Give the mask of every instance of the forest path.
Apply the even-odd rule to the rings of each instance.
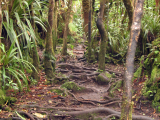
[[[120,117],[122,90],[122,88],[116,89],[112,92],[114,97],[109,96],[110,92],[110,88],[114,83],[123,79],[124,69],[123,65],[118,65],[106,64],[106,71],[111,74],[114,74],[114,77],[110,79],[110,83],[102,85],[96,83],[96,79],[99,74],[98,69],[98,63],[92,64],[88,64],[84,56],[85,48],[84,43],[75,45],[74,50],[68,49],[71,55],[69,56],[63,56],[57,55],[56,68],[56,78],[57,84],[47,85],[46,82],[45,74],[42,70],[40,79],[37,85],[31,86],[29,92],[24,91],[21,93],[12,93],[12,91],[8,91],[8,96],[15,96],[19,100],[13,105],[14,112],[0,112],[0,118],[5,118],[20,119],[14,111],[19,111],[17,112],[20,114],[31,120],[116,120]],[[133,119],[146,120],[152,120],[151,117],[155,118],[154,120],[158,119],[158,114],[155,114],[153,107],[152,109],[149,102],[145,105],[142,103],[138,106],[139,108],[134,107],[134,113],[140,116],[133,115]],[[65,81],[74,82],[80,87],[84,87],[86,89],[80,89],[77,91],[71,90],[67,90],[61,87],[61,86]],[[143,115],[151,116],[149,118]]]

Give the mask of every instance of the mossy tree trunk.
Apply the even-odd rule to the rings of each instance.
[[[133,10],[132,1],[130,0],[123,0],[123,2],[125,6],[129,19],[128,26],[128,30],[132,29],[130,28],[132,24],[132,22]]]
[[[101,37],[101,41],[99,55],[99,69],[105,71],[105,61],[106,47],[107,36],[107,32],[106,31],[103,23],[103,19],[105,7],[106,0],[101,0],[100,3],[99,15],[96,22],[97,27],[99,30]]]
[[[39,73],[38,75],[39,69],[39,58],[37,52],[37,44],[35,40],[33,40],[34,44],[34,46],[32,50],[33,57],[32,55],[33,60],[33,64],[36,69],[37,70],[33,69],[32,75],[33,79],[34,79],[38,80],[39,78]],[[34,16],[33,5],[33,1],[30,6],[31,12],[31,22],[33,30],[35,31],[35,25]]]
[[[90,63],[93,61],[92,58],[91,43],[91,24],[92,18],[91,20],[92,16],[92,2],[93,1],[89,0],[89,15],[88,28],[88,62]]]
[[[53,16],[54,12],[53,14],[54,10],[53,12],[54,8],[54,0],[49,0],[49,7],[48,18],[48,22],[49,24],[47,28],[46,42],[45,45],[45,52],[44,61],[45,73],[47,77],[47,80],[53,80],[54,76],[54,71],[55,67],[54,56],[53,46],[52,35],[53,19]]]
[[[53,27],[53,47],[54,51],[56,51],[56,47],[57,33],[57,21],[58,13],[57,15],[58,11],[57,13],[58,6],[58,2],[60,1],[56,0],[55,1],[54,11],[54,15],[53,24],[54,22]]]
[[[137,44],[139,35],[140,33],[141,23],[141,19],[143,11],[143,6],[144,0],[136,0],[136,2],[133,17],[133,22],[131,28],[130,35],[130,39],[129,46],[126,59],[126,66],[124,79],[123,86],[123,96],[122,101],[121,116],[121,120],[132,120],[132,110],[133,104],[131,98],[132,100],[132,85],[131,83],[133,75],[134,69],[134,60],[136,49]]]
[[[68,30],[67,32],[68,28],[68,27],[70,16],[71,11],[72,7],[72,0],[69,0],[68,5],[68,10],[66,11],[65,22],[64,32],[63,37],[63,44],[62,53],[61,54],[63,55],[67,55],[67,36]]]
[[[2,26],[2,0],[0,0],[0,43],[1,45],[1,40]],[[2,78],[0,73],[0,91],[2,86],[1,80],[2,82],[1,78]],[[1,48],[0,51],[0,60],[2,56]],[[3,64],[1,62],[0,64],[0,71],[2,69],[1,65]]]

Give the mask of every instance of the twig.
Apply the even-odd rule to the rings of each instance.
[[[91,101],[86,101],[77,99],[77,98],[74,94],[69,91],[68,91],[78,102],[85,103],[89,103],[93,105],[98,106],[96,104]]]

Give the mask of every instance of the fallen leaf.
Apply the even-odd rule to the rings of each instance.
[[[46,118],[46,115],[43,115],[39,113],[32,113],[39,118]]]
[[[51,96],[51,98],[57,98],[59,96],[57,95],[53,95],[55,96]]]
[[[51,104],[52,104],[52,101],[51,100],[47,101]]]

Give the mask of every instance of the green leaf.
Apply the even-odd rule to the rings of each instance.
[[[157,58],[154,58],[155,62],[157,62]]]
[[[23,120],[27,120],[22,116],[16,111],[15,111],[18,116]]]
[[[158,54],[160,52],[157,50],[153,53]]]
[[[19,90],[20,91],[22,91],[22,85],[20,80],[17,74],[17,71],[11,68],[7,68],[7,69],[10,73],[11,74],[16,78],[18,84]]]

